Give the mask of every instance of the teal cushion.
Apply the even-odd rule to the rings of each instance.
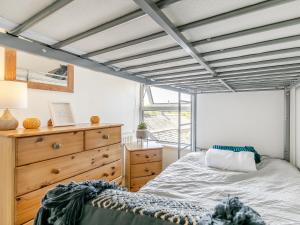
[[[243,146],[245,147],[237,146],[229,146],[217,145],[213,145],[213,149],[223,150],[227,150],[231,151],[238,152],[244,151],[253,152],[255,156],[255,161],[256,163],[260,163],[261,161],[261,157],[258,153],[253,146]]]

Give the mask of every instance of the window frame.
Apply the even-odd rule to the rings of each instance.
[[[178,91],[178,103],[154,103],[151,88],[151,86],[142,84],[140,86],[140,122],[144,121],[144,112],[149,111],[166,111],[170,112],[171,111],[178,112],[178,138],[177,142],[158,141],[159,143],[173,146],[177,146],[178,158],[180,158],[181,154],[181,150],[185,149],[190,148],[191,151],[195,151],[196,147],[195,128],[196,118],[195,111],[195,107],[196,99],[194,94],[190,94],[191,100],[189,103],[181,99],[182,93]],[[181,127],[185,125],[190,125],[190,144],[186,144],[181,142],[182,132]],[[191,118],[190,123],[181,124],[181,111],[191,111]],[[146,106],[144,105],[144,101],[147,96],[150,105]],[[185,105],[183,102],[187,103]],[[186,105],[188,104],[191,106]],[[189,93],[184,93],[187,94]]]

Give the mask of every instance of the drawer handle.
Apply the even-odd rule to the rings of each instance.
[[[152,172],[151,175],[155,175],[155,172]]]
[[[116,168],[113,166],[110,168],[113,170]]]
[[[103,158],[109,158],[109,155],[107,154],[103,154]]]
[[[62,146],[62,144],[57,143],[53,143],[52,146],[53,149],[56,150],[60,149]]]
[[[145,172],[149,172],[149,169],[145,168],[144,170]]]
[[[146,157],[148,160],[149,156],[150,155],[145,155],[145,159]]]
[[[104,177],[108,177],[110,175],[108,173],[104,173],[103,176]]]
[[[101,131],[97,131],[97,133],[101,134],[103,132]]]
[[[60,172],[60,170],[58,169],[52,169],[51,173],[55,174],[59,174]]]
[[[111,176],[114,176],[115,175],[115,171],[111,173]]]
[[[44,138],[43,140],[43,137],[39,137],[36,139],[36,143],[41,142],[43,142]]]
[[[109,135],[108,134],[104,134],[102,137],[102,138],[107,140],[108,138],[109,140]]]

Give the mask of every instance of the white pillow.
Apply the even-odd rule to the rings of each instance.
[[[205,160],[207,166],[225,170],[227,170],[245,172],[256,171],[256,165],[253,152],[249,152],[245,151],[237,152],[226,150],[209,149],[206,153]]]

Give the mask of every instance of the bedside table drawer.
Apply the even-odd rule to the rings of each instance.
[[[134,151],[130,153],[131,155],[131,164],[138,164],[152,162],[157,162],[162,160],[162,151],[158,149],[154,150],[140,151]]]
[[[130,186],[130,190],[134,191],[137,190],[138,190],[151,180],[155,178],[158,175],[151,175],[153,176],[149,176],[136,178],[131,179]]]
[[[148,176],[158,175],[161,172],[162,168],[162,163],[160,162],[154,162],[150,163],[146,163],[142,164],[131,165],[131,176],[132,178]]]

